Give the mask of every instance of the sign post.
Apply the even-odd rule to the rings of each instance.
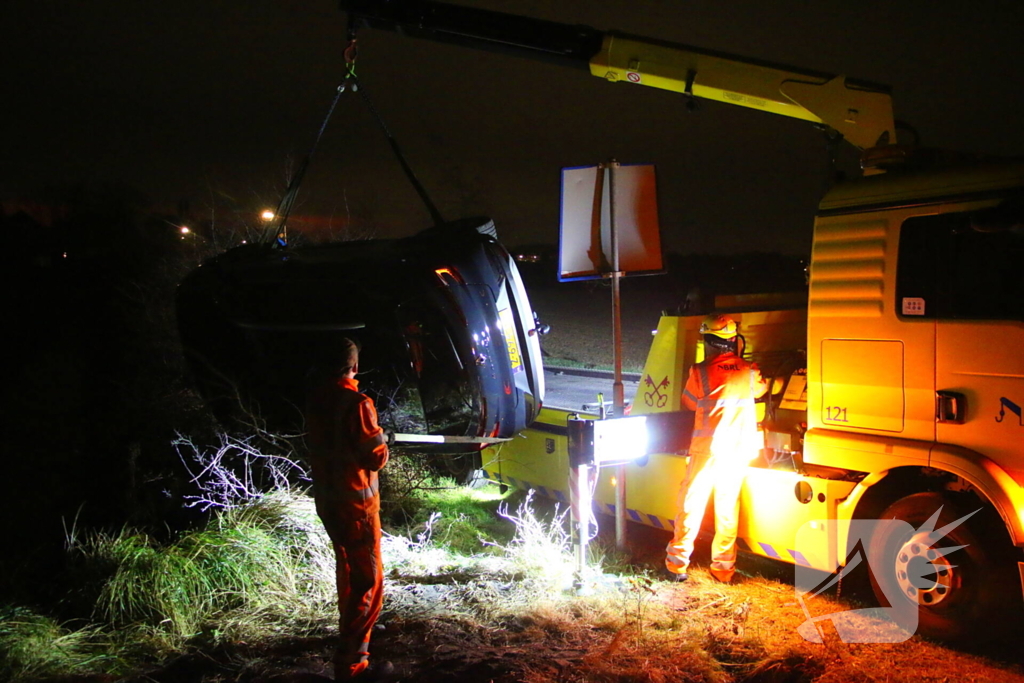
[[[621,278],[615,196],[616,192],[616,173],[620,164],[613,159],[606,165],[609,178],[609,217],[612,260],[611,265],[613,332],[614,381],[613,386],[613,414],[620,417],[625,413],[624,388],[622,381],[622,350],[620,282]],[[621,551],[626,550],[626,467],[624,462],[616,468],[615,506],[616,534],[616,548]]]
[[[576,280],[607,278],[611,280],[613,337],[613,415],[622,417],[626,411],[622,378],[622,347],[620,279],[626,275],[657,274],[663,272],[660,233],[657,212],[655,171],[653,165],[623,165],[613,159],[605,164],[563,169],[559,259],[559,280],[563,282]],[[626,546],[626,468],[624,463],[616,467],[615,505],[616,545],[622,551]]]
[[[592,514],[592,494],[591,487],[597,478],[590,475],[604,466],[623,467],[625,463],[645,455],[649,452],[648,416],[619,417],[605,420],[580,419],[576,416],[570,416],[567,422],[568,450],[570,477],[573,486],[577,535],[576,558],[577,592],[586,593],[586,562],[587,546],[590,540],[589,524]]]

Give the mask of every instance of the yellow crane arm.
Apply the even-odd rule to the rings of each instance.
[[[850,143],[860,149],[896,143],[891,96],[885,87],[853,81],[843,76],[798,71],[720,54],[613,34],[605,34],[600,51],[589,61],[591,74],[612,81],[639,84],[826,125],[841,133]]]
[[[340,0],[341,8],[349,13],[351,33],[361,26],[393,30],[416,37],[572,66],[589,66],[591,73],[607,80],[645,85],[825,125],[839,132],[848,141],[861,150],[897,143],[889,88],[840,76],[762,63],[755,60],[579,26],[427,0]]]

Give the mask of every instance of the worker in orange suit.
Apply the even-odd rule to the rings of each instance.
[[[680,488],[673,538],[667,547],[666,568],[676,580],[686,580],[690,559],[710,496],[714,491],[715,533],[712,548],[711,574],[720,581],[730,583],[735,572],[740,490],[747,466],[759,453],[763,440],[758,431],[755,401],[766,392],[767,387],[756,365],[744,360],[738,353],[738,326],[730,316],[712,314],[703,321],[700,330],[704,340],[705,360],[691,367],[682,398],[685,407],[695,412],[694,430],[689,450],[689,460],[685,478]]]
[[[370,667],[369,652],[370,635],[381,611],[383,599],[383,568],[380,549],[381,535],[378,472],[388,462],[389,452],[386,435],[380,425],[373,400],[360,392],[355,377],[359,370],[359,348],[352,340],[344,339],[340,343],[338,364],[314,382],[307,396],[306,418],[315,505],[335,549],[340,641],[334,659],[336,680],[379,680],[394,671],[389,661]]]

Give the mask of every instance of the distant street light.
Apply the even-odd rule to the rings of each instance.
[[[261,214],[261,219],[266,222],[273,220],[276,216],[275,212],[269,209],[264,209]]]
[[[180,231],[182,235],[186,235],[190,233],[190,229],[186,226],[180,226]]]

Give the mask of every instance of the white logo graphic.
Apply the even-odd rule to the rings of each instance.
[[[953,593],[957,579],[956,566],[946,557],[967,545],[937,546],[937,542],[980,510],[974,511],[936,530],[935,526],[941,512],[941,507],[917,529],[903,519],[849,521],[848,555],[845,567],[833,566],[830,575],[809,566],[796,565],[795,584],[797,600],[807,618],[797,629],[806,641],[822,643],[825,637],[819,622],[828,620],[832,622],[843,643],[886,643],[903,642],[915,634],[918,624],[918,611],[921,606],[938,606]],[[817,596],[835,585],[863,563],[874,576],[888,606],[847,610],[812,617],[805,598]],[[814,549],[830,547],[839,537],[840,523],[835,520],[816,520],[804,524],[797,532],[796,547],[803,558],[814,558]],[[825,566],[824,562],[809,561],[810,565]]]

